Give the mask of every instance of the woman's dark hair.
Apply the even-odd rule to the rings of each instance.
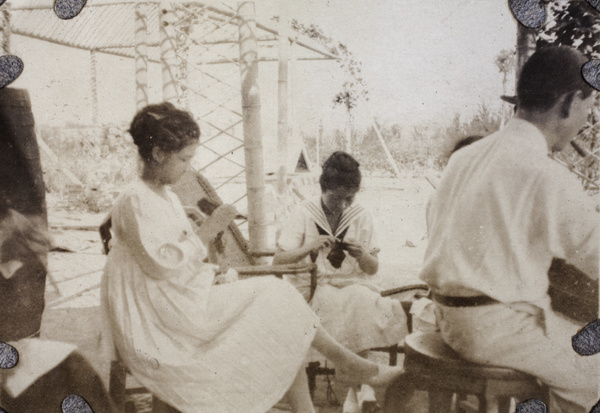
[[[322,173],[320,179],[321,190],[324,191],[336,189],[340,187],[353,188],[359,189],[361,181],[361,173],[359,167],[359,163],[350,155],[341,151],[336,151],[326,160],[322,167]]]
[[[164,103],[148,105],[139,111],[132,120],[129,131],[141,157],[145,162],[149,162],[152,158],[152,150],[155,146],[166,152],[172,153],[177,152],[187,146],[198,141],[200,137],[200,131],[199,127],[189,112],[178,109],[171,103],[165,102]]]
[[[518,80],[517,91],[518,107],[523,109],[544,111],[550,109],[557,101],[564,94],[582,91],[583,97],[587,98],[592,92],[593,88],[585,82],[582,73],[582,66],[588,59],[576,49],[565,46],[547,46],[535,52],[524,65]]]

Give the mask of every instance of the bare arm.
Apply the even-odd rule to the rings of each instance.
[[[361,270],[368,275],[373,275],[377,273],[378,269],[378,260],[376,251],[368,252],[362,243],[353,239],[349,239],[345,241],[347,251],[349,255],[356,259],[359,264]]]
[[[314,242],[304,245],[297,249],[288,251],[278,250],[273,259],[273,264],[278,265],[295,263],[303,259],[312,252],[318,253],[317,252],[322,249],[331,246],[335,241],[334,237],[327,235],[320,235]]]

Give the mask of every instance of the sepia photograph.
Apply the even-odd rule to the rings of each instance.
[[[598,285],[600,254],[600,2],[579,0],[0,0],[0,412],[210,413],[588,413],[600,409],[600,334]]]

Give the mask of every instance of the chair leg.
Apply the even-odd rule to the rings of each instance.
[[[459,413],[468,413],[468,411],[466,407],[465,407],[467,403],[467,394],[463,393],[457,393],[456,396],[456,412]]]
[[[413,383],[415,379],[408,373],[404,373],[388,386],[385,393],[384,402],[384,413],[408,413],[407,406],[413,397],[415,390]]]
[[[309,391],[312,400],[314,400],[314,394],[316,387],[316,376],[321,374],[322,375],[335,375],[335,369],[326,367],[320,367],[320,362],[316,361],[317,362],[309,362],[307,369],[306,367],[306,372],[308,381]]]
[[[498,398],[498,409],[500,413],[511,413],[511,397],[505,396],[503,396]]]
[[[308,366],[306,369],[306,371],[308,382],[309,391],[311,399],[312,400],[314,401],[314,394],[316,387],[316,378],[320,364],[320,362],[309,362]]]
[[[126,391],[126,370],[120,361],[114,360],[110,364],[109,395],[113,402],[116,409],[121,412],[125,411]]]
[[[452,400],[453,392],[432,389],[428,391],[429,403],[429,413],[447,413],[451,411]]]
[[[129,400],[125,402],[124,413],[137,413],[137,410],[134,401],[130,400]]]
[[[488,397],[482,396],[484,397],[480,397],[480,400],[479,413],[500,413],[500,407],[498,399],[494,397]]]
[[[389,365],[391,366],[395,366],[397,365],[398,353],[398,348],[399,348],[398,344],[396,344],[391,346],[390,345],[389,353],[390,351],[389,361]]]

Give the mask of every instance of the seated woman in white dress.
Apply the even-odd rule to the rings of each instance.
[[[107,260],[103,281],[103,299],[118,354],[136,378],[160,399],[183,412],[266,412],[287,393],[294,412],[313,412],[303,365],[307,351],[311,345],[335,363],[341,373],[351,382],[368,381],[376,385],[384,385],[401,373],[401,369],[377,365],[362,359],[340,345],[327,334],[301,295],[290,284],[272,277],[264,277],[215,285],[216,266],[205,263],[206,250],[201,240],[194,232],[179,201],[167,186],[176,182],[189,167],[199,142],[200,130],[189,113],[176,109],[171,103],[146,106],[136,115],[129,129],[143,162],[141,179],[122,192],[111,211],[114,239]]]
[[[364,357],[370,348],[393,345],[401,341],[407,333],[406,316],[398,300],[381,297],[379,288],[371,282],[371,277],[378,272],[378,245],[375,238],[371,216],[360,204],[353,202],[360,187],[361,175],[358,162],[349,154],[339,151],[332,154],[323,165],[320,183],[322,193],[318,199],[305,201],[292,211],[282,228],[277,242],[278,250],[274,258],[275,264],[285,264],[311,260],[318,265],[318,284],[311,300],[310,293],[310,275],[288,277],[292,284],[309,300],[312,308],[319,317],[323,328],[344,346]],[[352,405],[356,403],[355,389],[351,388],[345,403],[345,411],[353,411]],[[375,397],[372,390],[363,385],[362,399]]]

